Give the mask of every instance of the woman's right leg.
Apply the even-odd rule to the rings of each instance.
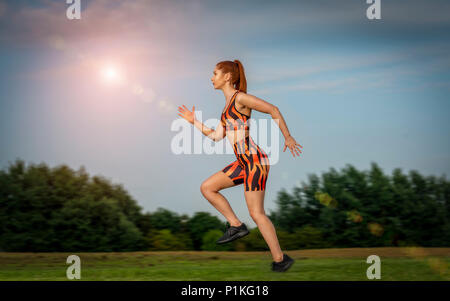
[[[240,226],[242,223],[235,214],[226,198],[219,192],[220,190],[238,185],[243,183],[240,178],[235,178],[234,181],[222,170],[214,174],[204,181],[201,185],[200,189],[204,197],[224,216],[231,226]],[[228,166],[232,167],[233,162]],[[237,167],[235,165],[233,167]]]

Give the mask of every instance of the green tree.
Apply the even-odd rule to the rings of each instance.
[[[182,218],[176,213],[171,211],[170,210],[159,207],[156,211],[151,214],[151,227],[158,230],[167,229],[171,230],[172,233],[176,233],[180,232],[181,228],[181,222]]]
[[[367,171],[359,171],[349,164],[339,172],[332,168],[319,177],[315,175],[308,175],[309,183],[302,183],[302,187],[294,187],[292,194],[284,190],[279,192],[276,200],[277,209],[270,213],[270,218],[278,230],[294,233],[303,227],[308,225],[320,231],[323,241],[323,246],[342,247],[364,247],[410,245],[433,246],[448,246],[450,242],[449,182],[444,177],[438,178],[433,176],[423,177],[416,171],[410,171],[409,176],[402,174],[401,169],[394,169],[392,176],[385,175],[380,167],[375,163],[371,163],[371,169]]]
[[[304,249],[302,248],[310,249],[327,247],[327,244],[323,240],[323,236],[321,230],[308,225],[306,225],[301,228],[295,231],[292,235],[292,241],[295,241],[296,243],[293,248],[296,249]]]
[[[140,216],[140,207],[122,190],[97,176],[92,182],[82,166],[77,172],[64,165],[60,165],[50,170],[45,164],[31,164],[26,167],[23,160],[17,160],[7,168],[7,171],[0,171],[0,249],[8,251],[62,251],[137,250],[145,247],[145,242],[141,233],[134,223]]]
[[[203,250],[212,251],[230,251],[234,249],[232,243],[222,244],[217,244],[216,242],[223,234],[223,232],[217,229],[211,229],[204,234],[202,241],[201,249]]]
[[[171,230],[167,229],[163,229],[161,230],[157,230],[155,235],[152,236],[151,239],[152,250],[186,250],[190,248],[186,244],[186,239],[181,238],[180,235],[175,234],[171,233]]]
[[[245,243],[246,250],[251,251],[265,251],[269,250],[269,248],[258,228],[256,227],[257,228],[249,229],[250,233],[248,235],[241,239],[243,243]]]
[[[207,212],[197,212],[188,220],[187,224],[193,244],[195,250],[200,250],[203,243],[203,238],[204,234],[210,230],[215,229],[220,229],[224,228],[223,223],[216,217]]]
[[[60,250],[81,251],[129,251],[138,250],[142,248],[143,239],[140,231],[127,217],[121,210],[115,199],[106,198],[106,197],[96,202],[92,196],[89,197],[68,200],[65,205],[60,211],[56,212],[54,218],[51,219],[52,230],[53,228],[52,244]]]

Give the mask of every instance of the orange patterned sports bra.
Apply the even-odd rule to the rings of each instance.
[[[241,91],[237,90],[233,96],[229,104],[225,110],[222,114],[221,118],[222,124],[226,129],[226,131],[240,130],[244,127],[245,131],[249,130],[248,120],[251,118],[247,115],[240,112],[236,109],[235,102],[236,94]]]

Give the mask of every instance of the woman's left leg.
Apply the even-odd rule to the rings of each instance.
[[[249,211],[250,215],[258,227],[262,235],[269,247],[274,261],[279,262],[283,260],[283,253],[280,247],[276,233],[276,231],[270,219],[266,215],[264,209],[264,202],[265,190],[260,191],[244,191],[246,201]]]
[[[256,145],[250,136],[245,148],[250,151],[240,155],[241,161],[244,162],[244,194],[250,215],[257,225],[271,252],[274,261],[279,262],[283,260],[283,253],[280,247],[275,228],[274,227],[270,219],[265,215],[264,205],[265,189],[270,167],[270,163],[267,154],[260,148]]]

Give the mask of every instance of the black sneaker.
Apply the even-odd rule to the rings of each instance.
[[[280,272],[284,272],[288,270],[292,265],[295,261],[295,260],[290,257],[286,254],[283,253],[283,260],[280,262],[272,262],[272,271]]]
[[[217,240],[217,244],[221,244],[230,242],[249,234],[249,232],[245,224],[243,223],[239,226],[238,227],[234,226],[230,226],[227,222],[226,229],[226,230],[223,236]]]

